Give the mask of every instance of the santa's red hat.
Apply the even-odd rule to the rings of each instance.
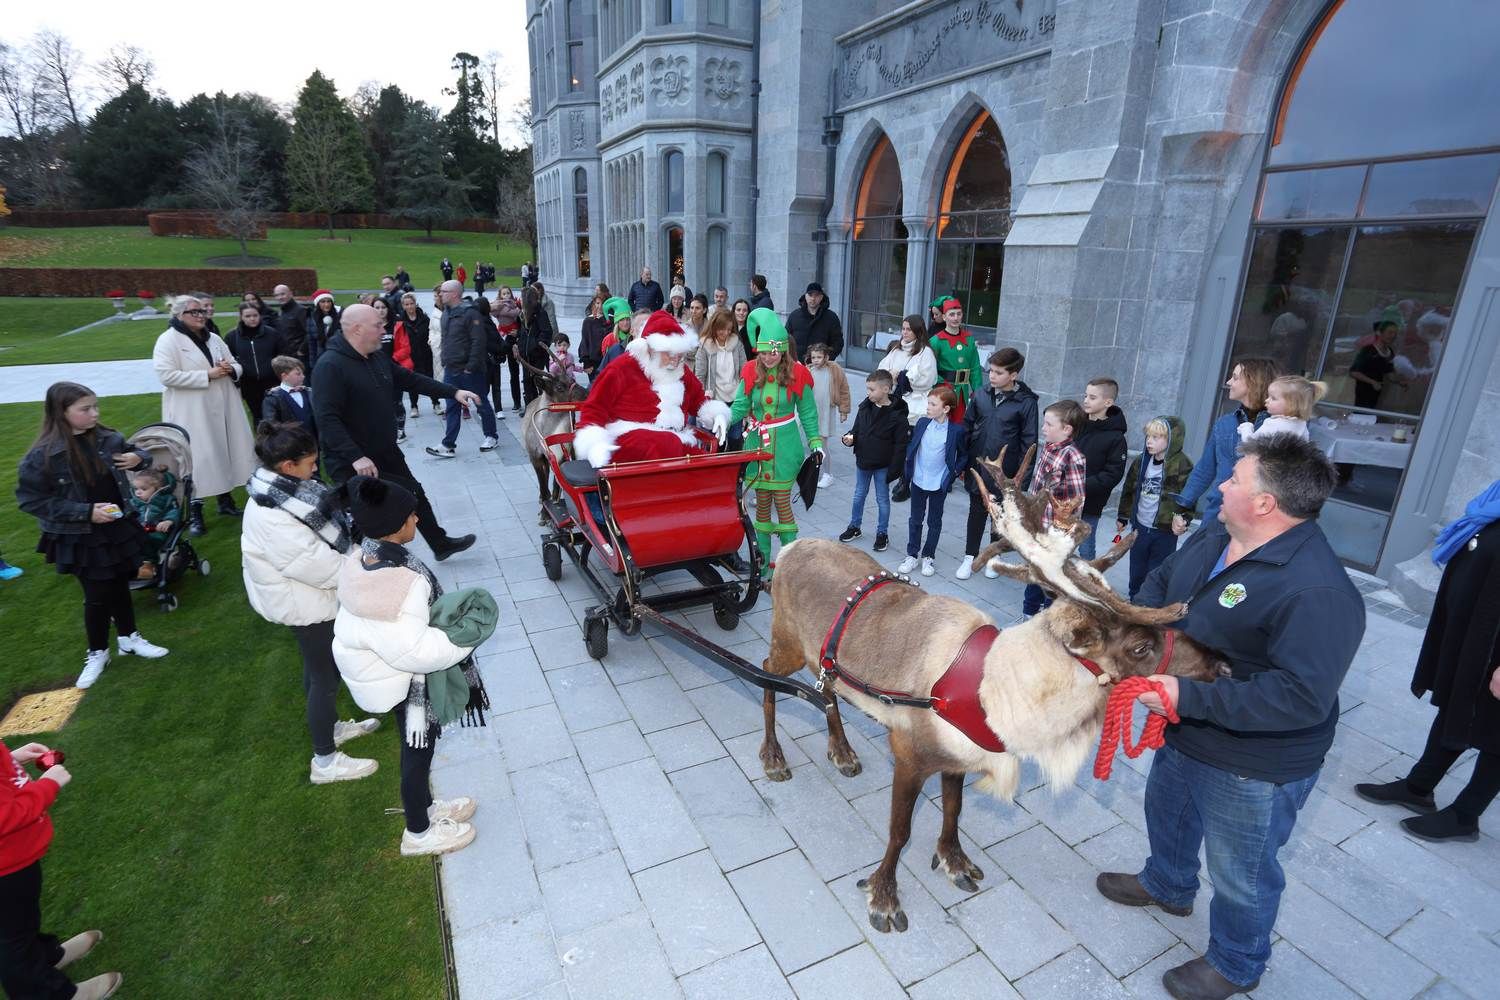
[[[313,295],[311,302],[315,307],[321,299],[326,298],[332,302],[334,298],[333,294],[330,290],[318,289]]]
[[[941,311],[945,313],[950,310],[954,309],[958,309],[962,310],[962,304],[957,298],[949,297],[942,302]]]
[[[669,313],[663,310],[657,310],[648,317],[639,335],[631,340],[629,348],[632,352],[643,352],[648,348],[661,352],[686,354],[698,346],[698,338],[695,333],[684,331],[676,319]]]

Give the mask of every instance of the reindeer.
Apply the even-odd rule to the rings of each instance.
[[[1182,603],[1159,609],[1136,607],[1116,597],[1100,572],[1125,554],[1133,537],[1089,563],[1072,554],[1087,527],[1073,520],[1077,505],[1055,505],[1057,520],[1044,532],[1040,515],[1050,497],[1027,496],[1019,485],[1032,453],[1015,478],[1007,479],[1000,468],[1003,453],[989,466],[1001,487],[1003,504],[996,502],[980,479],[980,488],[1004,543],[1028,561],[1025,566],[1004,566],[1007,576],[1037,581],[1059,594],[1051,607],[1029,621],[997,633],[974,670],[969,703],[999,749],[988,751],[935,711],[903,705],[890,694],[908,694],[920,700],[948,681],[945,675],[976,631],[994,622],[969,604],[949,597],[927,594],[904,580],[873,588],[849,619],[837,652],[837,671],[819,672],[824,692],[829,695],[827,756],[846,777],[862,768],[843,731],[836,693],[887,726],[895,765],[888,848],[877,870],[858,885],[865,890],[870,923],[879,932],[908,929],[896,889],[895,866],[909,837],[913,806],[924,781],[935,772],[942,775],[943,825],[932,860],[961,891],[976,892],[984,872],[964,853],[957,836],[965,774],[982,773],[978,788],[1010,803],[1017,790],[1021,757],[1036,761],[1056,794],[1071,784],[1099,737],[1109,682],[1162,669],[1180,676],[1209,680],[1228,672],[1225,663],[1186,636],[1162,628],[1187,613]],[[820,663],[831,624],[851,599],[851,588],[888,576],[870,555],[826,539],[801,539],[783,548],[771,586],[773,613],[767,671],[781,677]],[[775,694],[768,690],[763,699],[765,738],[759,753],[766,776],[778,782],[792,777],[775,733]]]
[[[527,404],[522,417],[522,440],[530,462],[537,476],[539,488],[539,504],[543,506],[560,498],[560,485],[551,481],[550,468],[545,441],[547,437],[569,431],[573,424],[567,412],[551,412],[547,408],[550,404],[582,401],[587,393],[570,377],[559,377],[537,368],[522,358],[520,363],[535,381],[542,393]],[[539,510],[539,523],[545,525],[550,523],[545,510]]]

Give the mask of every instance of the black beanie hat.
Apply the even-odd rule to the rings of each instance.
[[[346,489],[349,499],[351,516],[355,525],[365,537],[380,538],[395,534],[417,507],[417,499],[412,493],[398,484],[364,476],[356,476],[349,480]]]

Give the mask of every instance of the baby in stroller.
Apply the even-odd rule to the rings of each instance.
[[[162,469],[150,468],[135,472],[132,477],[132,494],[128,503],[146,533],[145,559],[138,571],[138,579],[148,580],[154,578],[160,553],[168,538],[169,533],[182,519],[182,512],[175,496],[176,478],[171,472]]]

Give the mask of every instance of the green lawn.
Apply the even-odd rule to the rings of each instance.
[[[52,810],[57,834],[45,866],[44,924],[65,936],[90,927],[103,928],[107,938],[91,958],[70,970],[78,980],[114,968],[124,973],[128,996],[156,998],[441,997],[445,977],[430,861],[399,858],[400,818],[383,812],[398,805],[397,736],[391,724],[347,748],[380,761],[380,772],[364,781],[315,788],[307,782],[308,757],[300,663],[289,629],[264,623],[247,605],[240,576],[237,521],[210,517],[210,533],[194,543],[213,566],[210,577],[187,576],[175,586],[181,608],[162,614],[148,595],[135,602],[142,633],[173,651],[164,660],[115,659],[60,733],[39,738],[66,751],[74,778]],[[70,684],[82,665],[84,649],[78,584],[53,572],[33,551],[39,534],[34,518],[0,504],[0,551],[27,574],[0,586],[0,631],[6,638],[0,707],[20,693]],[[0,497],[13,497],[16,464],[34,436],[39,418],[38,404],[0,404]],[[127,433],[159,416],[159,395],[103,399],[103,419]],[[356,714],[345,694],[341,716]]]
[[[444,255],[471,272],[475,261],[493,262],[499,271],[514,271],[531,256],[530,248],[505,236],[436,231],[433,237],[455,241],[429,244],[411,242],[426,238],[419,230],[335,230],[338,239],[329,241],[325,230],[271,229],[265,241],[251,241],[251,255],[279,258],[279,266],[316,268],[321,288],[378,289],[380,276],[404,263],[415,287],[430,287],[442,279],[437,265]],[[208,257],[239,255],[239,244],[232,240],[183,237],[156,237],[145,227],[37,228],[10,226],[0,229],[0,266],[141,267],[203,267]],[[313,290],[295,289],[301,295]],[[256,289],[265,296],[270,289]]]

